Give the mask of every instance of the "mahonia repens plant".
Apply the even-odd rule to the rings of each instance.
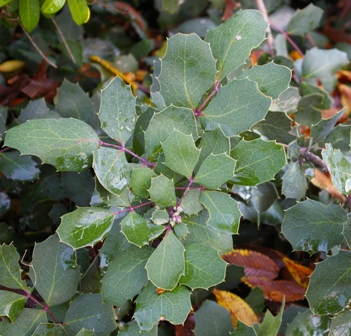
[[[209,31],[203,40],[196,34],[177,34],[168,39],[166,55],[154,64],[150,106],[137,101],[130,87],[117,76],[102,90],[98,116],[101,128],[95,131],[83,113],[75,118],[47,119],[33,119],[7,130],[4,146],[15,148],[25,155],[33,155],[62,172],[83,172],[91,169],[95,174],[95,189],[89,207],[79,207],[63,216],[55,235],[35,245],[28,275],[30,282],[23,281],[18,263],[19,255],[13,245],[1,245],[0,284],[14,291],[0,291],[2,301],[8,307],[5,320],[0,324],[0,334],[18,335],[24,326],[32,333],[39,334],[49,328],[66,335],[108,335],[116,329],[115,306],[121,320],[123,311],[130,311],[134,320],[121,335],[141,332],[156,336],[159,320],[175,325],[183,324],[191,311],[195,293],[222,283],[225,279],[227,264],[220,256],[233,249],[232,236],[237,234],[242,215],[250,217],[247,206],[232,195],[259,185],[267,186],[283,168],[282,193],[299,201],[306,195],[290,181],[297,179],[297,186],[305,186],[306,181],[296,156],[320,164],[321,159],[298,146],[292,133],[282,132],[273,137],[272,119],[278,120],[282,129],[291,121],[286,115],[295,89],[290,87],[291,68],[273,62],[251,66],[246,62],[252,51],[265,41],[268,24],[259,11],[245,10],[238,12],[224,23]],[[306,200],[289,209],[283,221],[283,233],[296,249],[315,253],[320,245],[311,235],[309,242],[301,240],[291,222],[306,219],[313,208],[315,216],[310,224],[317,227],[323,219],[326,230],[330,222],[347,223],[347,217],[342,207]],[[319,76],[311,68],[309,57],[318,51],[315,47],[307,54],[302,67],[306,95],[324,94],[308,82]],[[340,301],[325,307],[318,292],[310,295],[313,312],[320,314],[338,314],[342,309]],[[343,154],[328,144],[322,155],[332,174],[339,161],[346,165]],[[322,120],[311,128],[316,143],[328,134],[339,118],[339,114],[334,119]],[[82,275],[79,260],[80,251],[102,244],[94,261]],[[343,192],[350,194],[351,186],[349,174],[335,175]],[[266,316],[262,324],[262,331],[239,324],[238,328],[249,328],[251,333],[261,335],[269,323],[275,323],[272,315]],[[328,244],[323,247],[324,252],[338,243],[343,228],[340,224]],[[23,308],[27,298],[42,309]],[[325,261],[342,259],[349,251],[343,251]],[[41,296],[42,302],[33,295],[34,290]],[[201,330],[200,321],[194,332]],[[297,113],[296,121],[304,117]],[[316,270],[323,272],[321,263]],[[286,147],[290,161],[287,165]],[[343,57],[338,65],[345,64]]]

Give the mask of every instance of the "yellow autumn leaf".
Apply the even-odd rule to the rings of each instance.
[[[284,257],[283,260],[289,272],[297,283],[302,286],[302,287],[307,288],[309,281],[309,277],[312,273],[314,271],[307,267],[298,264],[286,257]]]
[[[26,63],[20,60],[8,60],[10,61],[6,61],[0,64],[0,72],[7,73],[17,71],[24,67],[25,64]]]
[[[238,296],[232,293],[215,289],[214,288],[213,293],[216,297],[218,304],[228,310],[232,319],[233,326],[236,327],[238,320],[239,320],[249,326],[251,326],[256,323],[258,323],[257,317],[251,307],[242,299]]]

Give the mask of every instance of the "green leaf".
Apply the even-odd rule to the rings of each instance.
[[[269,111],[265,117],[265,119],[259,122],[253,126],[253,130],[258,131],[258,133],[262,135],[269,140],[275,140],[279,143],[288,144],[297,138],[288,132],[292,131],[291,130],[292,120],[287,116],[285,112],[277,112]]]
[[[316,143],[322,139],[324,139],[332,130],[340,118],[344,115],[345,111],[345,108],[344,108],[330,118],[320,120],[318,124],[314,125],[312,125],[311,134],[312,139],[313,137],[313,142]]]
[[[178,12],[180,8],[180,6],[178,0],[162,0],[162,6],[163,10],[164,10],[170,13],[170,14],[174,14]]]
[[[275,336],[277,335],[282,321],[282,317],[284,310],[285,303],[285,299],[283,299],[282,305],[280,311],[277,316],[273,316],[270,312],[271,311],[267,310],[263,319],[262,323],[258,326],[259,325],[254,325],[254,329],[256,330],[257,336]]]
[[[112,305],[103,304],[102,301],[101,294],[84,294],[78,296],[70,305],[64,320],[65,328],[69,335],[75,335],[83,328],[90,330],[94,330],[94,335],[100,336],[107,335],[111,332],[116,329],[115,316],[114,310]]]
[[[39,177],[39,173],[40,171],[37,167],[37,163],[29,157],[20,156],[20,154],[16,151],[11,152],[6,152],[0,153],[0,160],[1,170],[4,175],[8,178],[15,180],[22,181],[30,181]]]
[[[298,124],[302,124],[306,125],[310,127],[314,124],[316,124],[322,119],[321,114],[320,107],[323,101],[323,95],[319,94],[310,94],[305,96],[300,99],[298,103],[297,112],[295,115],[294,119]]]
[[[332,319],[330,327],[330,331],[331,335],[342,335],[342,331],[346,333],[346,335],[351,333],[351,323],[350,325],[351,317],[351,310],[345,310],[345,311],[338,315]],[[325,316],[326,317],[322,317],[327,320],[329,318]],[[326,325],[324,330],[328,329]]]
[[[207,90],[214,84],[216,77],[216,62],[212,55],[209,44],[205,42],[197,35],[193,33],[191,34],[177,34],[168,39],[167,46],[167,50],[165,55],[161,61],[161,70],[158,79],[160,86],[160,93],[165,101],[166,105],[172,104],[176,106],[195,108],[200,102],[200,100]]]
[[[13,0],[0,0],[0,7],[1,7],[12,1]]]
[[[136,110],[135,106],[136,100],[132,93],[131,88],[124,83],[121,78],[115,77],[101,93],[101,100],[100,109],[98,115],[101,122],[101,127],[109,137],[118,141],[122,144],[125,144],[131,135],[135,126],[136,114]]]
[[[316,85],[312,85],[312,84],[306,82],[302,82],[300,86],[299,85],[299,90],[302,97],[315,94],[322,95],[323,98],[322,98],[320,103],[317,107],[322,110],[330,108],[333,102],[333,101],[329,93],[327,92],[322,88]]]
[[[79,331],[81,332],[78,332],[76,336],[95,336],[95,335],[94,331],[90,330],[85,330],[87,329],[83,328]]]
[[[4,329],[5,331],[4,336],[11,335],[15,335],[32,336],[38,326],[42,323],[47,323],[46,312],[40,309],[36,309],[24,308],[14,323],[9,323],[4,325]],[[0,326],[6,321],[3,321],[0,325]]]
[[[249,130],[253,125],[263,119],[268,111],[272,100],[259,91],[257,83],[246,78],[244,79],[231,81],[219,91],[204,111],[200,119],[205,131],[212,131],[220,125],[224,133],[228,136],[234,136],[238,135],[242,132]]]
[[[337,80],[335,74],[340,68],[349,63],[346,53],[341,51],[337,49],[321,50],[317,48],[313,48],[307,51],[302,63],[302,78],[309,82],[314,83],[316,78],[319,78],[327,91],[330,92],[334,89]]]
[[[151,180],[153,177],[157,177],[153,170],[150,169],[145,167],[141,167],[139,168],[134,168],[132,171],[130,181],[130,186],[134,194],[142,198],[148,198],[149,196],[149,191],[151,184]]]
[[[181,276],[184,275],[185,265],[184,252],[185,250],[183,245],[171,230],[168,232],[151,256],[145,266],[149,279],[156,287],[165,289],[166,290],[172,290],[176,287]]]
[[[183,324],[191,309],[190,294],[189,290],[183,286],[176,287],[173,291],[169,291],[159,294],[156,293],[156,289],[150,282],[141,292],[136,301],[136,309],[134,314],[134,318],[137,322],[141,330],[151,330],[156,323],[160,320],[166,320],[174,325]]]
[[[185,195],[180,205],[186,215],[194,215],[200,212],[203,208],[203,207],[200,203],[199,198],[201,193],[200,189],[196,190],[197,189],[190,189]]]
[[[119,151],[112,148],[101,147],[97,150],[93,152],[93,167],[96,175],[98,179],[102,186],[113,194],[120,195],[127,186],[128,186],[130,178],[130,168],[123,151]]]
[[[235,177],[231,180],[236,184],[248,186],[253,186],[271,180],[279,170],[283,168],[286,163],[285,149],[274,141],[266,141],[259,138],[251,141],[242,140],[231,152],[231,156],[237,161],[235,172]]]
[[[289,86],[291,78],[291,70],[287,67],[270,62],[261,66],[257,65],[248,70],[241,72],[237,79],[247,78],[258,83],[259,90],[266,95],[275,99],[279,97],[281,93],[285,91]]]
[[[243,323],[239,320],[238,319],[238,323],[236,328],[235,331],[230,334],[230,335],[241,336],[257,336],[257,334],[254,329],[253,327],[250,327]]]
[[[187,135],[176,130],[162,143],[162,145],[165,157],[165,165],[177,173],[184,176],[189,179],[192,177],[192,174],[198,160],[200,154],[200,150],[196,148],[194,140],[192,135]]]
[[[190,244],[186,246],[185,259],[185,275],[181,277],[180,284],[186,285],[192,289],[199,288],[207,289],[224,281],[226,270],[226,262],[219,256],[218,251],[203,244]]]
[[[189,231],[186,224],[182,223],[177,223],[174,227],[174,232],[177,237],[181,240],[185,239],[186,237],[189,233]]]
[[[107,271],[104,276],[102,282],[102,292],[103,302],[120,307],[128,300],[132,300],[142,289],[148,282],[147,274],[145,268],[146,262],[154,250],[149,247],[147,247],[141,249],[133,246],[117,254],[111,262],[110,260]]]
[[[70,118],[68,119],[47,119],[31,120],[7,131],[5,141],[5,146],[13,147],[19,150],[22,154],[37,155],[45,163],[53,164],[58,170],[65,171],[82,171],[91,166],[92,156],[92,151],[99,147],[99,139],[94,130],[88,124],[76,119]]]
[[[129,242],[139,247],[141,247],[148,244],[151,233],[148,227],[146,220],[135,212],[134,211],[129,213],[122,219],[121,224],[121,231],[126,237]]]
[[[62,84],[57,93],[57,102],[56,106],[57,110],[62,117],[67,118],[72,117],[88,123],[94,118],[95,111],[94,110],[90,99],[88,95],[83,90],[78,83],[74,84],[64,79]]]
[[[323,11],[320,7],[316,6],[311,3],[306,7],[301,10],[297,8],[297,10],[291,18],[287,28],[287,33],[291,35],[298,35],[303,36],[311,32],[320,25],[319,23],[323,15]]]
[[[193,113],[191,109],[181,108],[173,106],[169,106],[163,110],[159,112],[154,114],[145,133],[145,145],[146,153],[147,157],[149,157],[161,148],[161,142],[165,141],[174,130],[176,130],[185,134],[191,134],[196,141],[198,137],[197,128],[195,118]]]
[[[66,0],[45,0],[45,1],[42,5],[41,10],[43,14],[54,14],[60,10],[64,5],[66,2]]]
[[[94,246],[97,242],[102,241],[112,226],[115,214],[110,211],[95,207],[81,207],[73,212],[63,215],[61,223],[57,231],[61,241],[69,245],[75,249],[88,246]]]
[[[31,279],[36,289],[48,305],[53,306],[66,302],[76,294],[78,285],[80,278],[80,274],[77,263],[75,251],[69,246],[60,242],[58,236],[55,234],[44,241],[35,245],[33,253],[33,259],[29,273]]]
[[[27,290],[27,287],[25,281],[21,280],[21,270],[19,266],[19,261],[20,257],[16,249],[13,245],[6,245],[4,244],[0,246],[0,284],[6,287],[16,289],[20,289]]]
[[[339,253],[333,256],[327,256],[327,259],[321,262],[316,264],[316,268],[310,277],[310,280],[306,295],[308,301],[311,309],[314,314],[327,315],[335,315],[344,310],[351,297],[351,291],[349,285],[351,278],[350,274],[351,256],[351,251],[340,250]]]
[[[56,118],[55,115],[56,115],[58,119],[60,116],[56,111],[49,110],[47,106],[44,98],[43,98],[32,101],[31,100],[23,110],[22,110],[18,120],[21,124],[29,120],[36,119],[52,118]]]
[[[14,322],[18,316],[19,316],[23,309],[26,301],[27,299],[25,296],[15,293],[8,291],[1,290],[0,293],[0,316],[5,316],[9,318],[11,322]]]
[[[320,143],[323,148],[326,143],[330,143],[334,149],[339,149],[344,152],[349,150],[350,148],[350,144],[351,126],[349,125],[340,124],[333,128],[333,129],[327,136],[325,139],[321,139]]]
[[[346,213],[341,206],[332,204],[325,205],[319,202],[308,199],[308,200],[298,203],[286,211],[282,226],[282,232],[292,245],[295,251],[299,250],[308,252],[310,254],[314,254],[320,251],[328,252],[334,246],[341,244],[342,240],[343,223],[347,221],[347,217]]]
[[[216,302],[207,300],[201,306],[195,313],[195,317],[196,323],[194,331],[195,336],[215,336],[228,335],[233,329],[232,321],[230,316],[228,310],[218,305]],[[211,316],[216,318],[208,318]]]
[[[173,181],[162,175],[152,178],[151,179],[151,186],[149,190],[150,196],[151,201],[155,203],[158,206],[163,208],[176,205],[176,200],[175,189]]]
[[[288,324],[286,331],[286,335],[325,335],[325,333],[329,328],[329,322],[330,320],[328,316],[313,315],[310,310],[305,310],[307,311],[298,314],[291,323]]]
[[[158,325],[155,325],[151,330],[147,331],[140,330],[140,329],[136,321],[134,320],[129,323],[128,324],[128,328],[120,331],[118,332],[119,336],[158,336]]]
[[[38,25],[40,16],[40,9],[39,0],[19,0],[19,15],[22,23],[25,29],[29,32],[30,32]]]
[[[230,150],[230,142],[229,138],[225,135],[220,127],[216,127],[213,131],[207,132],[203,132],[201,138],[198,148],[201,149],[200,156],[195,171],[197,171],[199,167],[206,158],[211,154],[220,154],[225,153],[229,154]]]
[[[159,225],[165,224],[169,222],[170,218],[170,217],[169,213],[165,210],[155,210],[152,214],[151,219],[154,224]]]
[[[50,335],[61,336],[66,336],[68,335],[63,326],[59,324],[47,323],[41,323],[36,329],[34,333],[31,335],[36,336],[46,336]]]
[[[282,193],[288,198],[297,199],[295,200],[300,200],[305,197],[308,184],[303,170],[299,162],[291,162],[287,165],[286,170],[283,176]]]
[[[217,61],[216,65],[220,75],[220,79],[224,78],[242,65],[250,55],[252,49],[258,47],[265,38],[265,33],[268,25],[259,11],[253,10],[247,10],[243,11],[239,11],[225,22],[214,29],[209,31],[204,40],[209,43],[214,57]]]
[[[197,173],[195,177],[194,182],[203,186],[209,189],[217,189],[224,183],[229,180],[234,176],[234,172],[236,161],[234,160],[225,153],[220,154],[211,154],[204,160]]]
[[[209,212],[209,217],[207,221],[207,225],[212,227],[222,233],[226,233],[237,234],[239,227],[239,223],[241,215],[237,202],[229,195],[221,192],[213,191],[203,191],[200,195],[200,201],[203,205]]]
[[[332,181],[335,187],[339,192],[347,195],[351,194],[351,164],[340,150],[333,150],[332,144],[326,144],[326,148],[322,150],[322,157],[327,166],[332,178]]]
[[[73,19],[77,25],[81,25],[89,20],[90,16],[90,10],[89,8],[86,0],[67,0],[71,14],[73,18]]]
[[[207,225],[206,223],[208,219],[208,214],[206,210],[204,210],[197,215],[186,218],[183,221],[187,226],[189,233],[186,238],[182,241],[185,246],[195,243],[200,243],[215,249],[219,251],[220,255],[222,255],[232,250],[233,246],[232,238],[231,234],[225,233],[219,233],[217,229]]]

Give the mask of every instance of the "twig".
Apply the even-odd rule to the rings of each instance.
[[[27,37],[30,41],[39,54],[53,67],[56,69],[57,69],[57,66],[48,59],[40,49],[26,30],[22,24],[20,20],[19,19],[19,24]]]
[[[270,26],[268,26],[267,31],[267,44],[271,55],[274,55],[274,41],[272,33]],[[270,23],[265,5],[263,1],[264,0],[256,0],[256,5],[259,11],[260,11],[267,23]]]
[[[54,19],[55,18],[51,18],[52,21],[58,33],[66,48],[68,53],[72,60],[75,65],[77,63],[71,50],[60,28]]]

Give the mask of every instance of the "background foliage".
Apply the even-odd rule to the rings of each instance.
[[[314,4],[274,1],[186,1],[181,5],[172,0],[115,2],[0,0],[0,73],[0,132],[4,147],[0,153],[0,241],[0,334],[5,335],[214,335],[351,335],[349,300],[350,241],[349,196],[351,192],[350,141],[350,42],[347,29],[351,13],[347,3],[320,1]]]

